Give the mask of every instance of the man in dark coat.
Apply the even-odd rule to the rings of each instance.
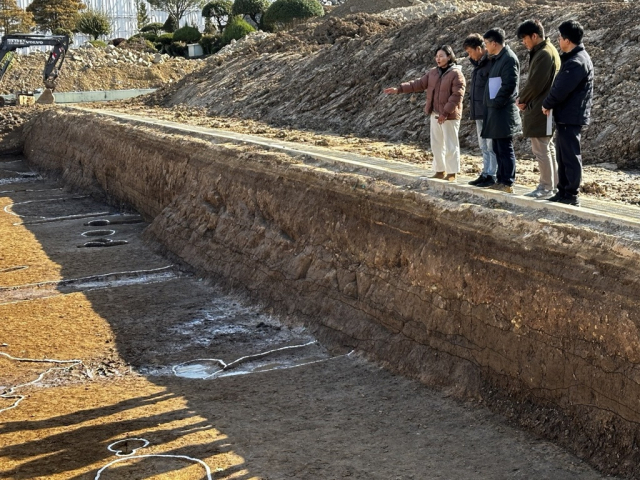
[[[497,163],[495,154],[493,150],[492,140],[481,136],[483,126],[484,110],[484,93],[491,65],[483,38],[480,34],[475,33],[470,35],[463,41],[463,47],[468,55],[473,68],[471,76],[470,99],[470,118],[475,121],[479,147],[481,149],[483,160],[483,167],[480,176],[468,183],[478,187],[489,187],[496,183]]]
[[[499,28],[495,28],[487,31],[483,36],[492,63],[485,92],[485,108],[483,124],[482,137],[492,139],[493,147],[497,161],[497,183],[489,188],[513,194],[513,185],[515,181],[516,161],[512,140],[513,136],[521,132],[521,121],[516,101],[518,95],[519,73],[519,61],[509,46],[505,45],[505,31]]]
[[[562,52],[560,70],[553,83],[550,93],[543,101],[542,110],[545,115],[553,114],[556,125],[556,151],[558,166],[558,193],[548,200],[576,206],[580,205],[578,194],[582,178],[581,133],[582,126],[589,124],[593,95],[594,71],[592,62],[582,43],[584,32],[583,28],[577,21],[571,20],[562,23],[559,27],[558,43]]]
[[[524,196],[542,199],[551,197],[555,192],[557,181],[557,170],[556,155],[552,140],[552,129],[548,128],[547,116],[541,112],[542,103],[549,93],[554,79],[560,67],[560,58],[556,49],[544,35],[544,28],[539,20],[527,20],[518,27],[517,35],[529,51],[529,70],[526,84],[521,88],[517,102],[517,106],[523,113],[523,136],[530,138],[532,151],[538,161],[540,180],[537,188]]]

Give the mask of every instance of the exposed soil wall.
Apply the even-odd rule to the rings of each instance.
[[[309,164],[279,153],[264,152],[248,146],[213,143],[149,127],[144,128],[87,113],[49,110],[27,127],[24,153],[36,167],[60,173],[69,183],[130,204],[153,221],[146,234],[185,261],[230,286],[242,288],[279,311],[304,318],[322,339],[337,347],[359,348],[393,369],[451,389],[455,394],[475,396],[503,409],[534,430],[559,441],[604,470],[637,477],[640,473],[638,447],[640,412],[639,253],[638,244],[603,232],[566,223],[538,220],[538,211],[516,213],[438,198],[424,189],[413,189]]]

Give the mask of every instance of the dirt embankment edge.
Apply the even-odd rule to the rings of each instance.
[[[68,183],[131,205],[153,221],[145,233],[169,252],[228,286],[242,289],[286,315],[304,319],[320,339],[337,348],[357,348],[392,369],[461,395],[475,397],[506,412],[534,431],[554,439],[609,473],[639,476],[640,358],[638,295],[640,251],[635,243],[574,225],[539,221],[534,217],[450,201],[353,174],[330,171],[281,154],[233,144],[216,144],[157,127],[135,128],[123,122],[89,113],[49,110],[25,128],[25,154],[33,166],[60,174]]]

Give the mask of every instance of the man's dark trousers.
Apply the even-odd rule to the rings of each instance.
[[[558,167],[558,190],[561,195],[566,198],[577,198],[582,176],[581,135],[582,125],[578,125],[556,124],[556,156]]]
[[[516,160],[511,136],[507,138],[492,139],[493,150],[496,155],[498,168],[497,169],[497,182],[511,187],[515,181],[516,169]]]

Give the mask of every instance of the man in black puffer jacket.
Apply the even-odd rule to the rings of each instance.
[[[576,206],[580,205],[578,194],[582,178],[582,161],[580,140],[582,127],[589,124],[593,95],[594,71],[592,62],[582,43],[584,32],[583,28],[576,20],[564,21],[560,26],[558,42],[561,52],[561,65],[550,92],[543,102],[541,111],[548,116],[553,110],[553,117],[556,123],[556,155],[558,166],[558,193],[548,200]]]

